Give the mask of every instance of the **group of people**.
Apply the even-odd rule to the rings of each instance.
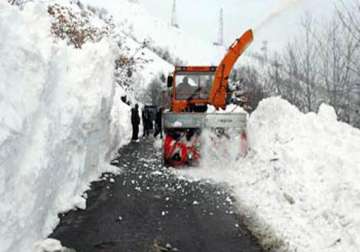
[[[135,103],[134,109],[133,107],[131,111],[132,135],[132,139],[133,141],[137,141],[140,139],[138,138],[139,132],[140,119],[139,112],[139,105]],[[143,137],[146,137],[150,135],[150,131],[153,129],[153,116],[151,116],[151,114],[149,110],[144,109],[142,112],[143,133]],[[155,123],[154,137],[156,137],[160,134],[161,139],[162,137],[162,108],[160,108],[156,110]]]

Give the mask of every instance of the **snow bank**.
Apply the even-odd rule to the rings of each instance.
[[[57,214],[76,206],[85,207],[85,200],[80,196],[87,188],[89,182],[96,179],[102,171],[114,170],[108,164],[112,154],[128,137],[130,131],[128,119],[130,111],[120,100],[122,90],[113,84],[114,52],[109,42],[105,40],[96,44],[86,44],[82,50],[77,50],[60,43],[54,44],[50,32],[50,22],[45,6],[38,4],[27,4],[23,12],[11,6],[4,0],[0,0],[0,105],[1,109],[0,124],[0,251],[30,251],[34,241],[43,238],[49,234],[58,221]]]
[[[218,182],[228,182],[237,198],[237,203],[253,232],[258,235],[264,245],[277,251],[327,251],[331,252],[340,251],[354,252],[359,251],[360,241],[360,131],[336,120],[336,115],[332,107],[324,104],[320,107],[318,114],[312,113],[304,114],[286,101],[279,98],[270,98],[261,102],[258,108],[250,117],[248,128],[248,134],[251,150],[246,158],[223,167],[213,167],[209,166],[199,169],[179,172],[194,178],[210,178]]]

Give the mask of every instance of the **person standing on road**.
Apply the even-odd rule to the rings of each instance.
[[[144,108],[142,112],[143,131],[143,137],[145,137],[149,136],[150,126],[149,120],[150,120],[149,118],[149,114],[148,110]]]
[[[156,138],[159,133],[162,140],[163,137],[162,132],[162,114],[163,108],[159,108],[156,114],[155,123],[155,130],[154,137]]]
[[[143,137],[147,136],[146,135],[146,128],[145,119],[146,121],[145,116],[145,110],[143,107],[141,115],[141,119],[143,124]]]
[[[135,107],[131,110],[131,114],[132,132],[133,132],[132,139],[133,141],[137,141],[138,139],[139,128],[140,120],[138,109],[138,104],[135,104]]]

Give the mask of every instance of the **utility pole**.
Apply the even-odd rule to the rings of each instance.
[[[262,45],[261,49],[260,49],[262,53],[262,57],[261,62],[263,67],[268,61],[268,42],[269,41],[265,40],[263,42],[262,40]]]
[[[224,26],[223,19],[223,8],[220,9],[219,20],[219,26],[217,41],[213,43],[214,45],[219,46],[223,46],[224,43],[223,38],[224,29],[223,24]]]
[[[177,23],[176,7],[176,0],[173,0],[172,14],[171,17],[171,26],[178,28],[179,28],[178,21]]]

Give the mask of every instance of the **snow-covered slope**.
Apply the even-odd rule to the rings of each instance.
[[[151,81],[160,74],[164,74],[166,77],[170,73],[174,71],[174,66],[170,63],[164,60],[158,55],[152,51],[145,47],[144,47],[132,38],[124,35],[122,37],[123,46],[128,48],[127,54],[130,57],[141,57],[142,63],[138,64],[136,73],[133,79],[136,80],[134,84],[136,85],[134,92],[137,94],[141,92],[141,90],[145,90]]]
[[[0,0],[0,105],[1,109],[0,126],[0,251],[31,251],[32,242],[47,236],[57,222],[57,213],[78,206],[83,208],[85,200],[80,196],[88,186],[89,182],[96,179],[103,171],[113,170],[108,163],[114,151],[129,138],[129,107],[120,101],[121,88],[115,86],[113,78],[114,60],[114,47],[105,39],[98,43],[88,43],[80,50],[68,46],[63,42],[53,43],[54,38],[50,34],[50,20],[47,14],[47,6],[39,4],[28,4],[22,12],[16,7],[11,6],[4,0]]]
[[[336,115],[333,108],[323,104],[317,114],[313,113],[304,114],[286,101],[279,98],[270,98],[261,102],[256,111],[250,116],[248,132],[251,150],[247,157],[222,168],[212,166],[207,162],[207,167],[179,172],[193,178],[212,179],[218,182],[226,182],[231,186],[236,196],[237,204],[247,219],[249,226],[260,238],[264,245],[279,251],[353,252],[359,251],[360,247],[360,134],[359,130],[336,120]]]
[[[115,22],[122,28],[123,32],[132,37],[139,42],[148,41],[150,47],[166,49],[174,58],[178,58],[188,64],[194,65],[198,64],[209,65],[213,64],[217,65],[224,54],[226,48],[214,46],[209,42],[203,41],[195,37],[188,36],[186,32],[180,29],[172,27],[165,22],[149,14],[142,4],[138,1],[119,0],[115,1],[87,0],[84,0],[84,3],[88,3],[93,5],[105,7],[114,17]]]

